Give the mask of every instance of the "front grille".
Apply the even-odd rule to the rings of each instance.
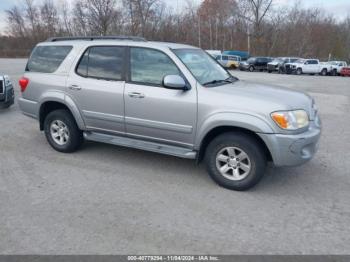
[[[2,80],[0,80],[0,94],[3,94],[4,92],[4,81]]]

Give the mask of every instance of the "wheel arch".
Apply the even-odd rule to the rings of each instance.
[[[271,124],[267,120],[253,114],[242,113],[236,112],[223,112],[214,114],[209,117],[204,121],[202,123],[198,129],[194,148],[198,151],[197,158],[197,162],[200,162],[203,158],[206,149],[209,143],[217,136],[227,132],[236,132],[243,133],[248,135],[257,141],[266,151],[269,160],[272,159],[270,151],[268,147],[259,135],[259,133],[267,134],[276,132]]]
[[[197,156],[197,163],[199,163],[203,160],[205,153],[206,150],[211,141],[216,137],[223,134],[232,132],[244,134],[248,136],[257,142],[261,147],[264,151],[266,155],[268,161],[272,161],[272,155],[268,147],[261,137],[255,132],[249,129],[241,127],[235,126],[228,126],[224,125],[226,126],[218,126],[212,129],[205,135],[200,144],[199,150]]]
[[[58,97],[56,96],[46,97],[41,101],[38,114],[39,118],[39,123],[41,132],[44,128],[44,122],[47,115],[51,112],[55,110],[61,109],[65,109],[69,111],[72,115],[76,122],[80,130],[84,130],[85,129],[85,125],[83,120],[78,109],[74,103],[70,98],[66,99],[64,95]]]

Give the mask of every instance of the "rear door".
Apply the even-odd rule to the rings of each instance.
[[[228,67],[229,57],[227,56],[222,56],[222,63],[221,63],[224,67]]]
[[[126,48],[121,46],[92,46],[86,49],[76,67],[69,77],[67,83],[67,92],[79,107],[85,123],[88,129],[116,133],[125,133],[124,112],[124,100],[123,95],[125,84],[125,74]]]
[[[162,84],[164,76],[169,75],[182,75],[182,74],[172,59],[166,54],[159,50],[149,48],[135,47],[130,47],[130,70],[127,82],[125,86],[125,119],[127,135],[172,144],[177,144],[187,147],[192,147],[194,139],[197,113],[197,99],[196,86],[189,91],[165,89]]]
[[[321,64],[316,60],[311,60],[310,71],[312,72],[309,72],[315,74],[320,73],[321,68]]]
[[[303,69],[303,73],[311,73],[312,71],[312,65],[313,67],[311,60],[307,60],[304,65]]]

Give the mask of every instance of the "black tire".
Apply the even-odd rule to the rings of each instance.
[[[44,121],[44,130],[47,140],[54,150],[64,153],[71,153],[77,150],[82,145],[83,141],[83,133],[78,127],[74,118],[71,113],[67,110],[63,109],[59,109],[51,112],[47,115]],[[58,120],[62,122],[66,125],[69,132],[69,138],[65,144],[61,145],[56,142],[51,135],[50,127],[53,122]]]
[[[322,69],[321,74],[323,76],[327,76],[327,72],[328,74],[327,69]]]
[[[332,72],[332,76],[337,76],[338,74],[336,69],[335,68]]]
[[[297,76],[298,75],[302,75],[302,73],[303,73],[301,68],[298,68],[296,71]]]
[[[243,191],[247,190],[255,186],[262,178],[265,172],[267,161],[266,155],[264,150],[257,140],[252,137],[243,133],[231,132],[233,133],[226,133],[218,136],[211,141],[206,150],[205,157],[206,167],[209,174],[214,181],[219,185],[230,190]],[[235,147],[244,151],[249,157],[251,168],[247,176],[240,180],[230,180],[220,173],[217,167],[216,158],[220,151],[227,147]]]
[[[272,73],[272,71],[270,70],[268,70],[268,73]]]
[[[255,68],[254,70],[254,66],[250,66],[249,68],[249,72],[254,72]]]

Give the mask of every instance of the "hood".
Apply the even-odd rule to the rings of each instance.
[[[313,120],[313,99],[305,93],[285,88],[243,81],[238,81],[232,84],[208,88],[209,95],[222,105],[223,105],[231,110],[244,111],[266,116],[267,114],[269,117],[272,112],[283,110],[292,110],[303,109],[309,114],[310,120]]]
[[[279,62],[269,62],[268,65],[271,65],[275,66],[279,64]]]

